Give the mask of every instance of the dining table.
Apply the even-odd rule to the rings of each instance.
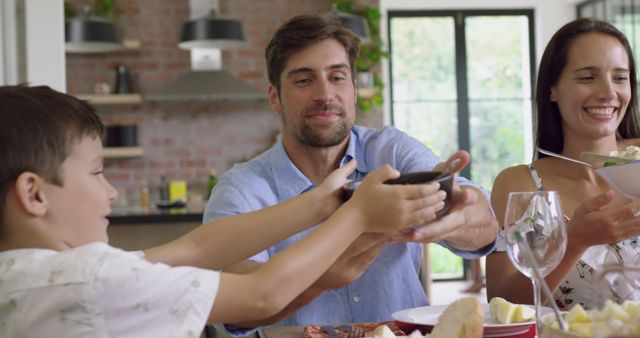
[[[270,328],[266,328],[262,330],[262,337],[265,338],[297,338],[304,337],[304,327],[274,327]]]
[[[287,327],[273,327],[263,328],[261,332],[261,337],[266,338],[298,338],[302,337],[309,338],[329,338],[346,336],[357,328],[359,328],[365,337],[370,337],[375,328],[381,325],[387,325],[395,334],[400,335],[410,332],[417,328],[413,325],[394,321],[386,322],[354,323],[345,323],[330,325],[318,325]]]
[[[262,328],[261,337],[266,338],[330,338],[330,334],[322,335],[313,335],[309,334],[309,327],[301,326],[297,326],[293,327],[274,327]],[[428,327],[398,322],[393,322],[396,327],[401,329],[406,335],[410,334],[413,330],[418,329],[424,334],[430,331],[431,327]],[[536,329],[534,324],[527,332],[514,335],[502,336],[505,338],[536,338]],[[343,324],[333,326],[335,327],[342,326]],[[357,324],[348,324],[351,325],[359,325]],[[379,324],[385,324],[384,322]],[[369,335],[364,337],[370,337]]]

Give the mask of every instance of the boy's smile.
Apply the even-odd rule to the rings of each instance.
[[[52,236],[57,238],[69,247],[75,247],[97,241],[108,242],[107,229],[109,222],[106,216],[111,212],[110,204],[117,196],[117,192],[108,182],[103,174],[103,150],[100,138],[84,137],[73,145],[71,152],[61,167],[60,174],[63,184],[60,186],[45,182],[44,192],[48,202],[47,212],[45,216],[51,226]]]

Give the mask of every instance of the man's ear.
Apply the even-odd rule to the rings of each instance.
[[[278,93],[278,92],[275,87],[271,84],[269,84],[268,90],[269,102],[271,107],[274,111],[278,112],[282,111],[282,107]]]
[[[550,90],[550,101],[553,102],[557,102],[557,96],[556,91],[554,87],[551,87]]]
[[[353,79],[354,93],[354,103],[357,104],[358,100],[358,84],[357,79]]]
[[[41,177],[34,173],[30,172],[24,172],[17,177],[15,185],[16,195],[18,205],[24,209],[24,211],[34,216],[43,216],[46,212],[48,207],[48,203],[44,189],[45,182]]]

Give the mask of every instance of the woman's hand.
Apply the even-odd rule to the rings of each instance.
[[[587,200],[576,209],[570,221],[567,226],[569,242],[568,244],[573,246],[577,249],[583,251],[592,246],[602,244],[617,243],[629,238],[640,235],[640,201],[630,201],[625,203],[617,204],[611,203],[614,199],[614,194],[611,190]]]

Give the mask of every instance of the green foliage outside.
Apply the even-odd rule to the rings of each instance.
[[[528,30],[521,28],[527,26],[527,19],[522,16],[501,17],[497,16],[468,18],[466,24],[467,44],[468,82],[470,102],[471,153],[475,160],[472,167],[471,178],[487,190],[491,190],[495,177],[502,169],[530,160],[524,158],[526,121],[531,119],[531,83],[529,75],[529,61],[528,48],[523,48],[523,44],[528,44]]]
[[[497,174],[504,168],[527,161],[524,157],[527,131],[530,136],[531,102],[528,52],[523,46],[528,42],[525,17],[480,16],[467,18],[465,22],[469,123],[472,162],[470,178],[489,192]],[[455,21],[453,17],[402,17],[391,20],[392,66],[394,125],[420,140],[444,159],[458,149],[457,91],[455,41]]]
[[[531,83],[529,75],[528,35],[526,17],[477,16],[465,18],[466,53],[469,123],[472,162],[471,179],[490,192],[496,175],[504,168],[525,162],[526,133],[530,138],[531,108]],[[458,149],[458,98],[456,74],[455,18],[443,16],[439,17],[393,17],[390,24],[391,40],[391,66],[393,86],[393,124],[427,145],[438,155],[445,158]],[[433,279],[458,278],[463,276],[463,260],[439,245],[432,244],[430,248],[430,262]]]
[[[430,244],[429,249],[432,279],[459,278],[463,276],[463,261],[461,257],[455,255],[440,245],[434,244]]]

